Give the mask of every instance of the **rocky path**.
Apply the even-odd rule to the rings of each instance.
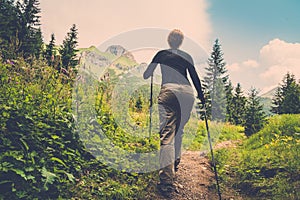
[[[211,169],[210,162],[208,158],[205,154],[198,151],[185,151],[182,156],[182,161],[179,169],[176,175],[176,180],[178,187],[178,193],[174,193],[173,197],[170,199],[179,200],[218,200],[219,198],[215,187],[215,183],[216,183],[213,171]],[[222,196],[222,200],[242,200],[242,198],[233,190],[229,188],[225,188],[221,187]],[[149,199],[154,199],[163,200],[167,198],[165,198],[156,192],[149,197]],[[217,148],[228,148],[228,146],[232,146],[232,144],[228,144],[226,141],[225,143],[217,145]]]

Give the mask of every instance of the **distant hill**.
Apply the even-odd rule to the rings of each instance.
[[[272,100],[272,99],[274,96],[277,89],[277,87],[274,88],[267,92],[261,95],[260,94],[260,99],[265,111],[267,115],[271,115],[274,113],[271,113]]]
[[[274,88],[267,92],[261,95],[260,96],[264,98],[273,98],[274,94],[276,93],[277,87]]]

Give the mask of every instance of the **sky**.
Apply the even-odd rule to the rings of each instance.
[[[252,87],[261,91],[260,95],[275,87],[280,83],[287,72],[293,73],[300,80],[300,13],[300,0],[189,0],[185,1],[179,0],[134,0],[118,1],[96,0],[40,0],[42,30],[45,42],[49,41],[51,33],[55,34],[56,44],[60,44],[73,24],[77,26],[79,34],[79,47],[88,47],[93,45],[101,48],[110,43],[117,42],[135,52],[139,62],[149,62],[154,53],[159,49],[167,47],[166,39],[168,31],[177,28],[185,34],[185,38],[182,49],[190,52],[196,62],[205,63],[207,58],[210,54],[214,42],[218,37],[223,52],[230,79],[235,86],[239,82],[246,93]],[[206,74],[201,73],[200,79]]]

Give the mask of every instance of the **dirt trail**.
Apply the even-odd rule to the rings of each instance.
[[[178,185],[178,193],[174,193],[173,197],[170,199],[179,200],[217,200],[219,199],[215,185],[216,181],[215,180],[214,174],[211,168],[210,162],[208,158],[203,152],[195,151],[185,151],[182,156],[182,162],[180,163],[178,172],[176,172],[176,181]],[[225,188],[221,187],[222,196],[222,200],[242,200],[242,198],[233,190],[229,188]],[[165,198],[157,193],[148,198],[153,199],[163,200],[167,198]],[[229,144],[228,142],[217,145],[217,148],[227,148],[230,146],[234,146],[234,144]]]

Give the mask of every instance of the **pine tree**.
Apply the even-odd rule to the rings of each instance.
[[[41,28],[38,28],[37,31],[33,32],[33,42],[34,40],[32,47],[33,47],[32,56],[33,54],[36,58],[40,58],[42,55],[42,51],[43,53],[42,47],[44,43],[43,42]]]
[[[37,0],[23,0],[23,3],[18,2],[17,5],[19,12],[20,19],[20,23],[19,40],[21,41],[21,45],[19,51],[23,56],[25,58],[35,57],[39,57],[41,52],[42,46],[42,36],[40,28],[40,19],[39,12],[40,14],[39,1]]]
[[[233,102],[233,91],[234,89],[231,82],[230,80],[226,88],[226,104],[227,102],[226,111],[226,121],[230,122],[231,121],[232,123],[234,108],[235,106]]]
[[[78,51],[76,48],[78,44],[77,39],[78,31],[75,24],[73,24],[70,30],[70,32],[68,32],[66,37],[64,40],[60,50],[62,65],[65,69],[68,69],[70,67],[74,68],[77,65],[78,61],[77,59],[76,61],[76,52]]]
[[[19,12],[16,6],[14,1],[6,0],[0,0],[0,52],[0,56],[4,59],[13,59],[17,57],[17,53],[20,47],[20,42],[18,37],[20,28]]]
[[[224,120],[226,113],[226,87],[228,83],[228,75],[225,75],[227,71],[225,67],[226,63],[224,61],[223,57],[223,53],[221,47],[217,38],[213,47],[213,49],[209,59],[208,57],[208,67],[206,67],[206,75],[203,80],[203,86],[205,94],[207,100],[206,105],[208,117],[214,120]]]
[[[243,92],[240,84],[238,83],[236,88],[235,89],[232,101],[233,108],[232,117],[229,121],[230,122],[236,125],[244,125],[245,121],[245,114],[246,98],[243,94]]]
[[[246,106],[245,121],[244,128],[245,126],[245,133],[248,137],[249,136],[259,131],[263,126],[265,122],[266,114],[263,110],[263,105],[261,105],[260,100],[258,96],[258,91],[254,88],[253,87],[250,91],[249,96],[247,100]]]
[[[49,43],[46,47],[46,50],[44,55],[46,60],[47,60],[48,65],[50,66],[54,66],[55,56],[55,35],[53,34],[51,34],[51,39]]]
[[[272,100],[273,107],[272,105],[271,109],[271,113],[272,112],[276,114],[296,114],[300,113],[300,84],[297,84],[295,77],[293,74],[287,73],[284,78],[283,80],[283,84],[279,87],[278,88]]]
[[[215,83],[215,85],[212,95],[213,93],[212,98],[213,96],[211,103],[211,115],[213,120],[219,121],[223,121],[225,120],[226,112],[226,104],[227,106],[226,97],[226,91],[223,83],[221,79],[217,79]]]
[[[23,56],[24,58],[35,57],[39,57],[41,52],[43,42],[40,27],[38,14],[40,13],[39,4],[38,0],[25,0],[16,2],[13,0],[0,0],[0,26],[1,24],[0,33],[0,46],[1,56],[6,59],[13,59],[19,56]]]

